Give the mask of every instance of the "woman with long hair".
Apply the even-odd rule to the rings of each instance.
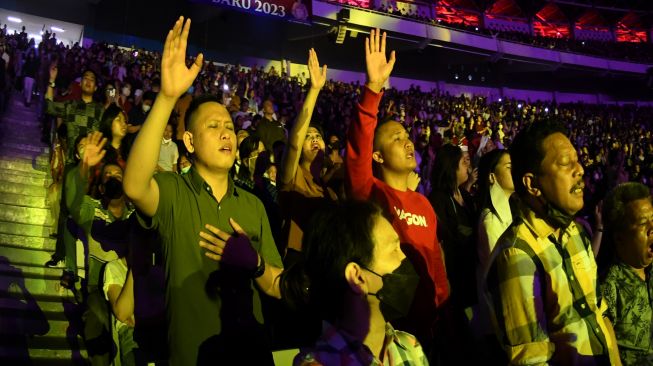
[[[127,132],[127,117],[125,113],[121,108],[114,104],[111,104],[104,112],[100,124],[99,130],[107,139],[109,143],[106,148],[107,152],[104,159],[105,163],[115,164],[119,166],[124,170],[128,154],[128,146],[123,141]]]
[[[321,336],[313,347],[303,348],[295,358],[294,365],[370,365],[375,364],[428,365],[424,352],[414,336],[404,332],[394,330],[390,322],[399,317],[405,316],[410,308],[419,277],[401,249],[398,235],[379,207],[369,202],[349,202],[316,212],[304,234],[302,260],[295,262],[283,272],[280,282],[282,296],[292,307],[307,307],[325,321]]]
[[[505,150],[496,149],[485,154],[480,158],[479,169],[479,183],[477,193],[478,201],[481,211],[478,224],[478,245],[479,269],[485,271],[489,261],[490,255],[498,239],[512,222],[512,216],[509,199],[514,191],[514,186],[511,174],[511,161],[510,154]]]

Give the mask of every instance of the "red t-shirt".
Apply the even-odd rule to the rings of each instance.
[[[436,235],[436,215],[430,203],[422,194],[409,190],[404,192],[394,189],[382,181],[374,177],[372,167],[373,141],[377,120],[378,108],[382,95],[365,88],[361,101],[358,106],[358,119],[352,122],[349,130],[346,160],[347,177],[346,183],[350,197],[361,200],[374,199],[385,211],[398,234],[402,243],[402,248],[421,278],[409,317],[418,320],[423,316],[434,319],[435,311],[450,297],[445,266],[440,245]]]

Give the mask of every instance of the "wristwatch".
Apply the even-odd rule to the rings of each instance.
[[[260,259],[260,263],[254,272],[252,276],[254,279],[261,277],[264,274],[265,270],[265,262],[263,258],[259,256]]]

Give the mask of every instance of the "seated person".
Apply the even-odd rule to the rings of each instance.
[[[295,358],[294,365],[415,365],[429,365],[426,357],[415,337],[407,333],[394,330],[389,321],[405,316],[410,308],[419,278],[411,264],[401,250],[399,237],[378,206],[368,202],[351,202],[316,212],[303,238],[303,261],[294,262],[282,275],[280,286],[282,297],[294,308],[305,305],[317,311],[324,321],[322,335],[313,348],[303,349]]]

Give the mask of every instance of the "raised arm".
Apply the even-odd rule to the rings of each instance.
[[[189,69],[185,64],[187,42],[191,21],[180,17],[167,35],[164,47],[161,64],[161,90],[156,99],[153,106],[134,143],[126,167],[123,184],[125,193],[142,213],[150,217],[155,215],[159,202],[159,187],[153,177],[157,164],[160,151],[161,140],[168,120],[177,100],[192,84],[199,72],[203,63],[203,55],[199,54]]]
[[[281,174],[281,185],[289,184],[295,176],[298,167],[303,145],[319,92],[326,82],[326,72],[327,66],[324,65],[320,68],[316,52],[310,48],[309,53],[308,66],[311,82],[311,86],[307,94],[299,115],[289,134],[289,140],[283,160]]]
[[[346,159],[346,185],[354,199],[367,199],[371,190],[373,180],[372,161],[374,133],[377,123],[378,109],[382,94],[381,90],[389,77],[396,59],[394,51],[392,52],[389,60],[386,59],[386,33],[381,38],[379,29],[371,31],[370,36],[365,43],[367,79],[361,100],[358,105],[358,118],[353,121],[348,132]]]

